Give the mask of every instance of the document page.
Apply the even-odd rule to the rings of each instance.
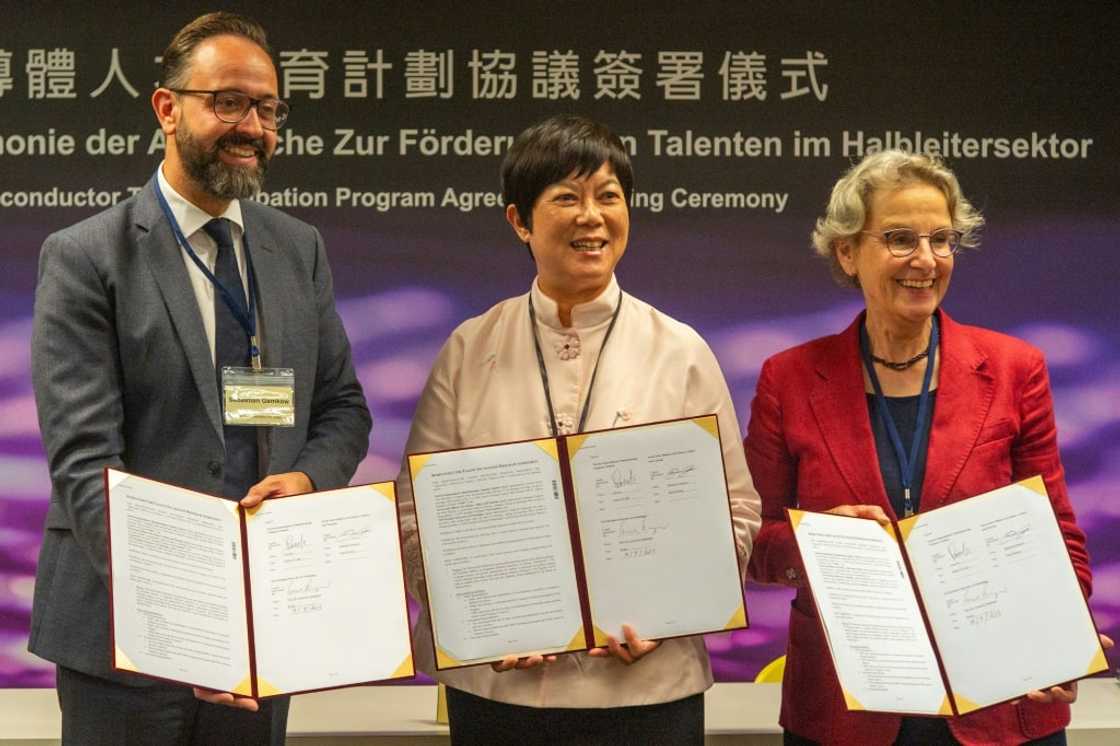
[[[415,504],[429,597],[438,666],[443,668],[498,659],[506,655],[584,649],[583,624],[561,477],[555,441],[546,440],[409,456]]]
[[[116,667],[207,688],[249,694],[250,675],[240,531],[237,503],[109,469],[107,473],[113,615],[114,658]]]
[[[246,520],[258,685],[263,695],[312,690],[412,675],[410,637],[394,490],[392,482],[265,500]]]
[[[893,531],[871,520],[792,510],[788,512],[816,605],[825,630],[833,660],[849,709],[918,714],[951,714],[939,668]]]
[[[567,437],[592,614],[597,638],[604,632],[622,640],[622,624],[631,624],[641,638],[651,639],[694,634],[747,626],[742,588],[715,416]]]
[[[1041,478],[1036,478],[924,513],[900,522],[907,550],[958,708],[964,712],[1020,696],[1026,692],[1073,680],[1105,667],[1097,635]]]

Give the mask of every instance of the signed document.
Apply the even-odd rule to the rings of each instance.
[[[493,661],[508,655],[556,654],[605,645],[607,634],[623,639],[622,624],[630,624],[643,639],[658,639],[745,627],[747,622],[716,419],[710,416],[530,441],[408,456],[438,665],[442,669]]]
[[[411,676],[413,671],[394,488],[391,482],[266,500],[250,511],[234,502],[110,469],[105,474],[110,545],[110,582],[114,668],[180,683],[260,698]]]
[[[1041,477],[1036,477],[884,526],[869,520],[794,510],[788,512],[848,709],[945,716],[961,715],[1108,669],[1104,653]]]
[[[568,438],[571,471],[596,645],[606,645],[605,632],[621,640],[623,623],[632,624],[645,639],[667,638],[746,626],[745,609],[715,417],[677,421],[654,426],[605,431]]]

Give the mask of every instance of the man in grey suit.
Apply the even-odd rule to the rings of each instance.
[[[34,317],[32,369],[41,430],[51,472],[52,492],[38,568],[29,650],[56,664],[65,744],[284,743],[287,699],[253,700],[152,681],[111,670],[103,468],[107,466],[253,505],[265,497],[346,486],[367,449],[371,418],[353,369],[349,344],[334,305],[331,274],[317,229],[246,198],[257,192],[289,108],[278,97],[277,75],[262,28],[253,21],[225,12],[199,17],[175,36],[163,57],[163,83],[151,100],[166,140],[166,158],[146,187],[127,201],[49,237],[42,247]],[[294,370],[294,427],[230,426],[222,414],[222,365],[250,365]]]

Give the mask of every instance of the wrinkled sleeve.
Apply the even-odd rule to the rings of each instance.
[[[686,413],[716,413],[718,422],[736,545],[741,571],[745,576],[747,563],[761,523],[760,512],[761,502],[745,458],[740,437],[741,432],[727,385],[717,360],[707,344],[700,340],[701,346],[688,388]]]
[[[1020,430],[1012,445],[1012,478],[1016,481],[1041,474],[1043,478],[1082,589],[1086,597],[1091,593],[1092,579],[1084,533],[1077,524],[1066,484],[1057,441],[1057,434],[1048,371],[1042,354],[1036,351],[1029,364],[1029,372],[1023,385],[1020,403]]]
[[[785,512],[786,508],[797,506],[796,493],[797,464],[788,447],[784,432],[782,406],[772,361],[768,360],[763,366],[751,408],[751,415],[745,445],[746,458],[762,500],[762,524],[749,565],[749,575],[759,582],[802,585],[803,568]]]
[[[57,233],[46,240],[40,254],[31,349],[33,387],[52,485],[52,511],[60,508],[78,544],[104,582],[108,585],[108,560],[104,506],[103,468],[123,468],[124,416],[121,369],[113,299],[109,288],[83,245]]]
[[[318,231],[314,229],[315,255],[313,275],[318,315],[319,353],[306,443],[292,469],[307,474],[317,489],[329,489],[347,485],[368,449],[371,418],[362,389],[353,367],[350,344],[335,305],[333,282],[322,239]]]
[[[445,344],[437,357],[418,402],[411,425],[400,472],[396,481],[406,572],[407,588],[412,597],[425,604],[427,597],[408,459],[408,453],[448,450],[459,447],[456,423],[456,397],[453,385],[453,372],[459,369],[462,359],[457,338],[454,334]]]

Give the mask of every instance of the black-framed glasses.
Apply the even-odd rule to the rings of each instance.
[[[949,228],[944,228],[928,233],[920,233],[908,228],[898,228],[881,232],[861,231],[861,233],[877,237],[884,243],[891,255],[900,258],[907,257],[916,251],[922,238],[928,239],[932,253],[936,256],[946,258],[954,254],[958,251],[963,234],[957,230]]]
[[[230,124],[237,124],[247,116],[250,110],[255,107],[262,127],[271,130],[278,130],[284,125],[290,112],[290,106],[282,100],[270,97],[262,98],[255,98],[236,90],[168,89],[177,94],[206,95],[211,97],[213,112],[220,121]]]

